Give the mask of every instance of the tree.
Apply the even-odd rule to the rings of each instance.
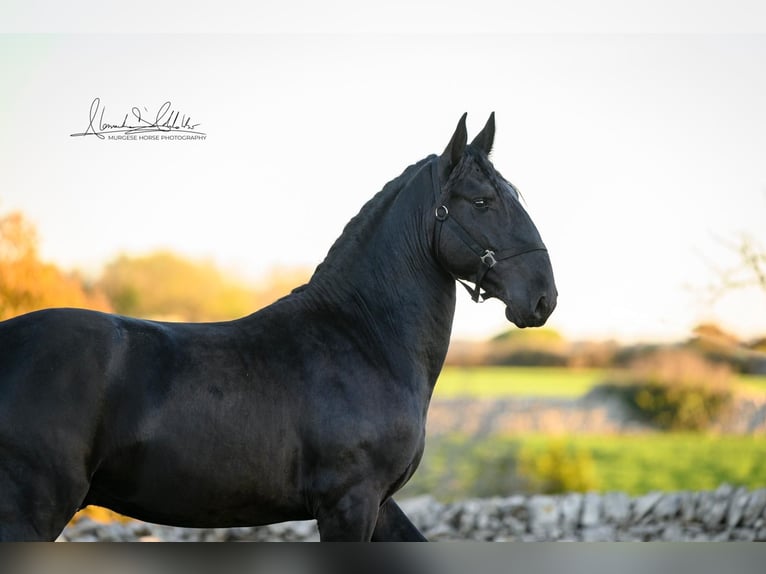
[[[108,297],[117,312],[128,315],[156,319],[194,321],[211,321],[232,319],[246,315],[288,293],[294,287],[305,280],[307,273],[298,270],[273,272],[262,288],[256,288],[226,276],[210,262],[190,260],[166,250],[140,256],[120,255],[106,266],[99,284]]]
[[[18,211],[0,216],[0,320],[47,307],[64,306],[90,308],[100,310],[110,310],[107,299],[98,290],[89,288],[78,274],[63,272],[52,264],[43,262],[39,259],[37,234],[33,225]]]
[[[737,255],[738,263],[734,266],[719,271],[719,284],[715,295],[732,290],[755,286],[761,288],[766,294],[766,250],[753,236],[743,234],[737,243],[728,242],[724,244]]]

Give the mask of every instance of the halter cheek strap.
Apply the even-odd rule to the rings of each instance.
[[[473,288],[459,277],[452,275],[467,291],[475,302],[483,302],[486,298],[486,293],[481,293],[481,285],[488,272],[496,263],[495,253],[491,250],[482,248],[473,238],[467,230],[455,219],[449,217],[449,210],[445,205],[441,205],[435,209],[435,215],[437,222],[437,251],[441,235],[441,231],[445,223],[463,242],[473,253],[479,257],[480,265]]]

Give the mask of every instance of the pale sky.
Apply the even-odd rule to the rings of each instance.
[[[663,19],[658,30],[625,12],[611,30],[582,26],[570,34],[562,15],[528,34],[513,17],[504,33],[501,13],[489,21],[488,35],[469,17],[467,30],[456,30],[457,19],[440,34],[393,25],[370,31],[365,25],[341,27],[334,19],[313,28],[304,11],[289,29],[272,11],[253,20],[256,34],[69,34],[0,36],[0,213],[20,208],[38,228],[44,257],[62,266],[93,271],[120,252],[139,254],[166,247],[191,257],[211,258],[223,267],[253,279],[274,266],[315,266],[361,205],[410,163],[444,148],[461,113],[468,111],[469,138],[481,128],[491,110],[497,113],[494,165],[520,189],[549,249],[560,294],[559,305],[548,323],[569,337],[637,339],[684,337],[697,322],[712,320],[744,336],[766,333],[766,292],[733,292],[710,307],[703,289],[714,280],[712,265],[724,268],[734,261],[722,242],[747,233],[766,246],[766,36],[747,18],[711,18],[691,33],[680,34]],[[153,113],[167,100],[208,135],[204,141],[114,141],[69,137],[87,128],[89,107],[96,96],[102,101],[106,121],[121,121],[134,105]],[[509,327],[499,302],[476,305],[460,292],[454,337],[484,337]],[[82,32],[90,20],[73,20],[60,29],[50,13],[39,21],[24,15],[38,3],[16,8],[15,31]],[[131,29],[122,18],[96,29],[123,32]],[[198,30],[175,22],[175,32]]]

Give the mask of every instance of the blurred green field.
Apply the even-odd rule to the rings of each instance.
[[[751,488],[766,488],[766,436],[718,435],[702,433],[657,432],[631,435],[589,435],[549,436],[536,434],[473,436],[450,434],[428,437],[424,456],[419,469],[399,496],[403,497],[429,493],[444,501],[473,497],[502,496],[527,492],[540,492],[540,481],[530,480],[529,461],[554,460],[551,468],[566,466],[567,472],[581,478],[569,483],[565,491],[576,490],[571,484],[583,484],[582,489],[600,492],[621,491],[635,496],[654,491],[713,490],[724,483]],[[436,386],[433,399],[470,398],[493,399],[520,397],[578,398],[609,377],[609,371],[596,369],[496,367],[445,367]],[[735,380],[736,390],[751,393],[766,394],[766,376],[740,375]]]
[[[604,371],[597,369],[576,369],[539,367],[506,367],[498,366],[476,367],[460,367],[448,366],[443,369],[435,387],[434,398],[472,397],[477,398],[498,398],[518,396],[576,397],[585,394],[603,378]]]
[[[577,397],[585,394],[607,377],[607,371],[599,369],[573,369],[557,367],[505,367],[499,366],[477,367],[462,367],[448,366],[443,369],[435,387],[434,398],[447,399],[461,397],[483,398],[487,399],[520,396],[555,397]],[[756,391],[766,392],[766,376],[740,375],[737,380],[743,387]]]
[[[444,501],[479,496],[505,496],[524,492],[523,487],[513,474],[519,472],[518,460],[543,456],[550,449],[562,449],[574,455],[571,459],[588,468],[580,469],[592,480],[588,489],[599,492],[622,491],[634,496],[653,491],[713,490],[724,483],[751,488],[766,488],[766,438],[754,436],[720,436],[690,433],[657,433],[649,435],[572,436],[564,438],[539,435],[490,437],[478,439],[455,435],[441,436],[427,439],[426,451],[420,468],[399,496],[404,497],[428,493]]]

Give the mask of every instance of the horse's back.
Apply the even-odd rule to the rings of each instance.
[[[114,327],[110,316],[102,313],[72,309],[48,309],[17,317],[0,323],[0,408],[14,413],[29,405],[37,410],[28,422],[34,420],[37,416],[54,415],[74,403],[81,409],[98,396],[93,374],[105,371],[106,356],[105,339],[109,338]]]

